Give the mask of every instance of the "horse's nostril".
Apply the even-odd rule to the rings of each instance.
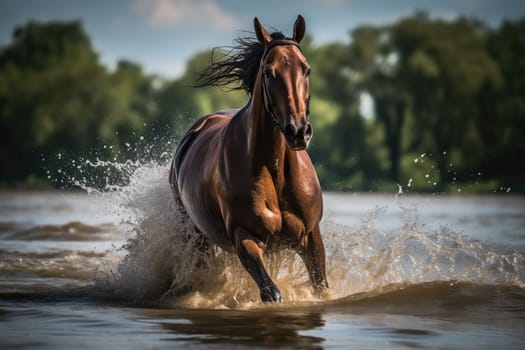
[[[296,127],[292,124],[289,124],[285,127],[284,132],[285,136],[290,137],[288,138],[292,138],[297,134],[297,130]]]
[[[305,125],[305,129],[304,134],[305,138],[310,138],[312,136],[313,130],[312,125],[309,123],[308,123]]]

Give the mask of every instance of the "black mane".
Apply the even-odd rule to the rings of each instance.
[[[199,76],[193,85],[195,87],[216,86],[220,86],[235,90],[244,90],[250,95],[252,94],[259,67],[260,61],[264,52],[264,46],[254,37],[238,37],[234,42],[236,46],[214,48],[212,52],[212,63],[204,71],[199,73]],[[214,53],[217,49],[221,50],[225,56],[221,61],[213,62]],[[285,36],[280,32],[275,32],[271,34],[273,40],[278,40],[285,39]]]

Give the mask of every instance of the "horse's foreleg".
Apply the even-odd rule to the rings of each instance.
[[[303,259],[309,274],[310,279],[315,289],[319,291],[329,288],[326,275],[325,258],[325,251],[324,246],[320,232],[319,225],[316,225],[312,232],[306,235],[297,248],[297,252]]]
[[[263,243],[245,230],[240,228],[235,231],[235,240],[236,250],[242,264],[252,277],[254,279],[260,290],[260,296],[263,302],[282,302],[281,294],[279,290],[268,274],[264,266],[263,254],[265,247]]]

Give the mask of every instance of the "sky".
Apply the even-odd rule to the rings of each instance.
[[[14,28],[31,20],[43,22],[58,20],[62,21],[81,20],[102,62],[112,68],[121,58],[140,63],[147,73],[159,74],[171,79],[178,76],[184,71],[186,61],[196,53],[213,47],[231,45],[234,38],[246,31],[253,31],[253,19],[256,15],[268,29],[279,29],[290,36],[296,16],[301,13],[306,20],[307,31],[313,38],[315,44],[337,41],[349,41],[349,30],[364,24],[378,25],[392,23],[419,10],[424,10],[435,18],[453,19],[462,16],[476,17],[495,27],[506,19],[516,19],[525,16],[525,0],[327,0],[262,0],[258,1],[244,0],[31,0],[0,0],[0,47],[10,44]]]

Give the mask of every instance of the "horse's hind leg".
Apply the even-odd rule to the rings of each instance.
[[[325,250],[320,231],[319,224],[317,224],[313,230],[308,234],[304,238],[296,249],[298,253],[304,260],[312,284],[316,290],[320,291],[328,288],[328,284],[326,275],[325,258]]]
[[[265,245],[259,240],[242,228],[235,229],[235,244],[238,255],[242,264],[252,277],[254,279],[260,290],[260,296],[263,302],[282,302],[281,294],[279,290],[268,274],[264,266],[263,256]]]

